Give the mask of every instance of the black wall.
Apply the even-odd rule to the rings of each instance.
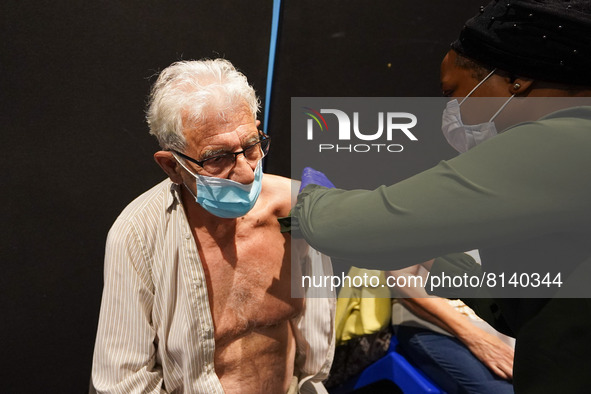
[[[282,10],[282,28],[280,32],[280,54],[277,59],[270,117],[269,133],[273,135],[273,153],[268,160],[269,168],[274,172],[289,176],[289,150],[277,155],[277,145],[286,146],[290,145],[290,97],[330,97],[334,96],[357,97],[441,97],[439,78],[439,65],[451,42],[457,38],[464,22],[477,13],[482,2],[475,0],[386,0],[374,1],[352,0],[328,0],[285,1]],[[424,168],[426,160],[416,163],[408,162],[408,171],[398,171],[399,180]],[[440,131],[434,130],[439,138],[444,141]],[[451,147],[448,151],[450,156],[455,154]],[[435,163],[442,158],[433,158],[431,162]]]
[[[258,92],[264,98],[271,19],[272,2],[216,0],[172,1],[137,0],[105,1],[74,1],[4,0],[0,5],[0,127],[2,138],[2,171],[0,260],[3,270],[0,280],[0,304],[2,316],[2,392],[83,392],[87,389],[102,287],[102,263],[105,238],[110,225],[128,202],[164,177],[150,156],[159,148],[143,123],[145,99],[156,72],[178,59],[226,57],[245,73]],[[442,57],[466,18],[477,12],[480,2],[473,0],[421,1],[295,0],[283,2],[269,132],[274,137],[267,171],[289,176],[289,105],[291,96],[439,96],[438,67]]]

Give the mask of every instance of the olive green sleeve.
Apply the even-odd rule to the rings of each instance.
[[[489,247],[496,247],[533,237],[571,229],[575,226],[590,225],[591,184],[587,172],[591,165],[591,156],[587,150],[591,143],[590,121],[585,121],[586,132],[581,126],[581,120],[567,118],[522,124],[449,161],[442,161],[437,166],[391,186],[382,186],[372,191],[329,189],[314,185],[304,188],[292,212],[292,235],[304,237],[315,249],[334,257],[362,263],[364,267],[378,269],[397,269],[451,253]]]

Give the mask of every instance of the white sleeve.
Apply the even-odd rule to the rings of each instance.
[[[327,288],[317,288],[310,286],[305,289],[306,298],[305,303],[305,312],[297,324],[299,333],[298,354],[296,364],[300,377],[299,389],[301,393],[327,393],[321,382],[327,378],[333,360],[335,344],[335,311],[336,301],[334,292]],[[314,276],[332,276],[332,263],[329,257],[309,247],[307,257],[302,263],[302,274]]]
[[[151,323],[154,290],[149,267],[141,242],[132,224],[123,220],[117,220],[111,229],[107,239],[104,274],[104,286],[97,335],[94,352],[92,370],[92,383],[98,393],[164,393],[162,369],[156,363],[155,330]]]

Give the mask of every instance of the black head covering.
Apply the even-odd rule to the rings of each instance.
[[[480,13],[466,22],[459,39],[452,43],[452,48],[464,56],[491,67],[495,67],[523,77],[572,85],[591,86],[591,0],[496,0],[480,8]]]

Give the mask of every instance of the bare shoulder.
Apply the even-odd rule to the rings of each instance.
[[[279,216],[286,216],[288,215],[292,205],[292,196],[295,201],[300,184],[300,182],[292,179],[276,175],[268,174],[264,174],[263,179],[263,183],[261,192],[261,196],[273,211]]]

